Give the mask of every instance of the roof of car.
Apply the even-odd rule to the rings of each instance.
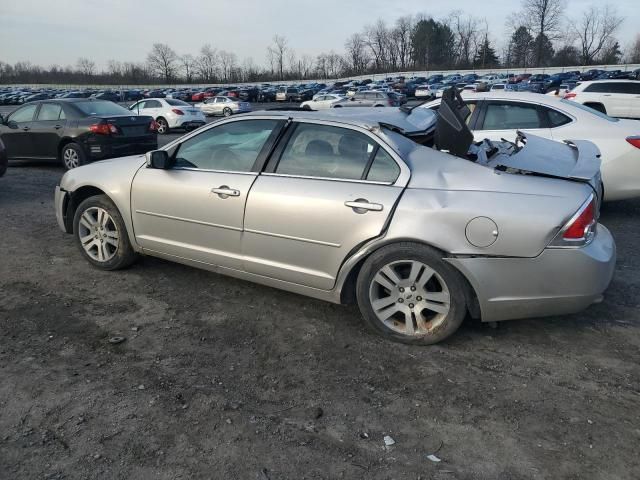
[[[580,81],[581,86],[582,85],[586,84],[599,83],[609,83],[613,82],[618,83],[622,82],[625,83],[640,83],[640,81],[636,80],[626,79],[595,79],[597,80],[584,81]]]
[[[350,125],[366,127],[392,126],[408,134],[421,132],[429,128],[435,123],[436,113],[427,109],[414,109],[410,111],[394,107],[382,108],[373,108],[361,107],[350,109],[332,109],[317,111],[295,110],[269,110],[255,111],[243,115],[246,116],[276,116],[294,120],[316,120],[338,122]]]

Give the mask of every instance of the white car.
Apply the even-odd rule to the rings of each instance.
[[[220,115],[226,117],[228,117],[234,114],[245,113],[252,111],[251,103],[241,101],[237,98],[224,96],[217,96],[205,99],[203,102],[195,104],[194,106],[202,111],[205,116],[213,116]]]
[[[633,118],[640,119],[640,81],[634,80],[597,80],[595,81],[587,81],[578,83],[574,89],[566,94],[564,98],[588,106],[608,115],[616,117]]]
[[[138,115],[152,116],[158,124],[158,134],[167,134],[171,129],[180,128],[188,130],[192,130],[206,124],[206,120],[204,115],[199,109],[194,107],[190,104],[180,100],[168,98],[151,98],[138,101],[129,107],[129,110]]]
[[[344,97],[340,95],[334,94],[326,94],[314,98],[313,100],[306,101],[301,103],[300,108],[311,110],[316,110],[332,108],[334,104],[341,101]]]
[[[430,85],[426,84],[422,84],[417,87],[416,88],[414,95],[417,98],[431,98],[435,96],[435,91],[430,90]]]
[[[515,141],[518,131],[529,133],[561,142],[566,139],[577,140],[589,140],[597,146],[601,154],[601,170],[604,187],[604,200],[609,201],[640,197],[640,122],[613,118],[580,104],[571,101],[528,92],[492,92],[469,94],[464,93],[463,98],[472,112],[466,121],[478,142],[486,138],[495,141],[506,140]],[[441,100],[435,100],[426,104],[422,108],[438,109]]]

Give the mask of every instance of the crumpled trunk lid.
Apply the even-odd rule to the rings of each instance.
[[[472,153],[478,155],[477,163],[511,173],[534,174],[580,182],[589,183],[597,194],[601,195],[600,152],[596,145],[589,141],[581,140],[566,140],[562,142],[557,142],[533,135],[518,132],[518,138],[515,144],[508,142],[484,142],[479,146],[472,147]]]

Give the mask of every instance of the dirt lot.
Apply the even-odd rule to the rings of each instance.
[[[640,416],[640,259],[640,201],[606,205],[601,220],[613,230],[620,251],[615,279],[604,302],[576,316],[504,323],[497,330],[468,321],[448,343],[426,349],[389,343],[365,331],[355,308],[337,306],[150,258],[123,272],[107,273],[93,269],[76,250],[71,237],[58,230],[53,213],[53,189],[63,172],[57,167],[42,165],[13,166],[0,181],[0,464],[0,479],[439,479],[637,479],[639,474]],[[113,346],[108,340],[117,335],[127,336],[126,342]],[[396,443],[385,449],[383,436],[390,435]],[[443,460],[438,464],[426,458],[432,452]]]

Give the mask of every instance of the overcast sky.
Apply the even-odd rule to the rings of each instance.
[[[314,55],[333,49],[341,54],[345,38],[381,17],[390,22],[403,15],[422,13],[438,18],[446,16],[455,8],[488,21],[492,39],[499,47],[505,42],[505,18],[521,6],[518,0],[459,0],[455,1],[377,0],[346,1],[342,0],[113,0],[0,0],[0,60],[6,62],[27,61],[41,65],[74,65],[78,57],[92,58],[102,69],[110,58],[122,61],[143,61],[154,42],[167,43],[179,53],[191,53],[195,55],[203,44],[210,43],[213,47],[235,52],[240,62],[250,56],[256,64],[266,65],[266,49],[275,33],[284,36],[297,53]],[[611,0],[625,20],[618,35],[624,49],[640,30],[640,0]],[[592,3],[603,4],[597,0],[568,0],[567,13],[574,19]]]

